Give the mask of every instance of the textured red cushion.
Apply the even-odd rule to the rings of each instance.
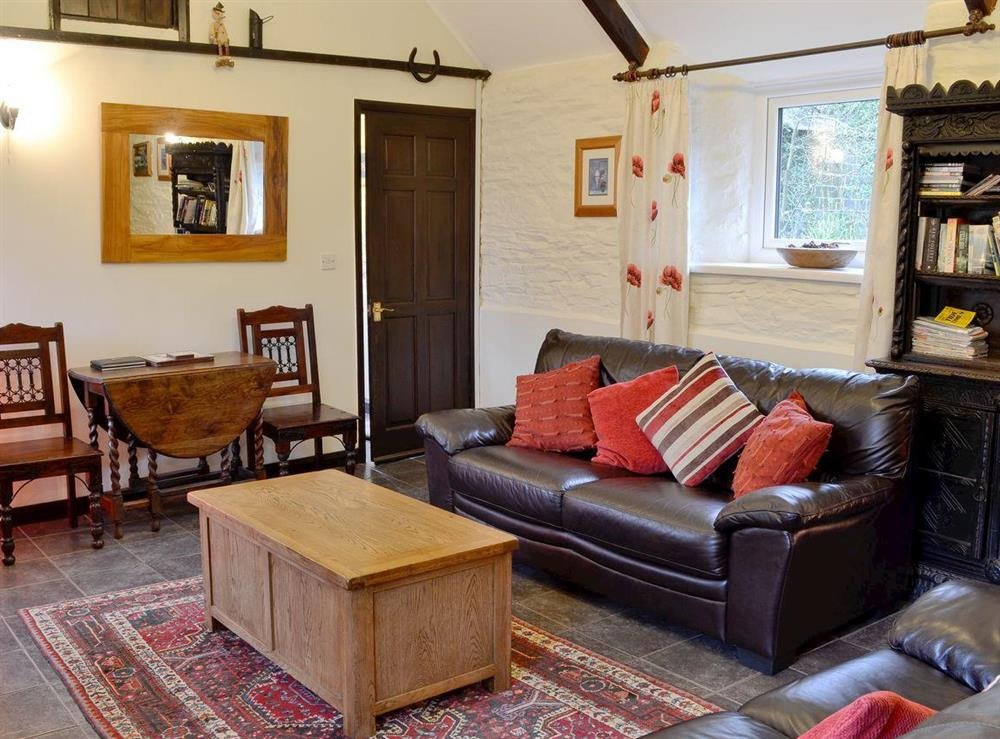
[[[895,693],[887,691],[879,691],[866,694],[828,717],[800,736],[800,739],[893,739],[911,731],[937,712],[920,704],[910,701]]]
[[[514,430],[508,446],[533,448],[545,451],[568,452],[592,449],[598,442],[587,396],[600,385],[600,356],[595,356],[546,373],[518,376],[517,385]]]
[[[636,416],[669,389],[678,383],[679,375],[676,365],[644,374],[632,380],[618,383],[594,390],[588,397],[597,437],[597,454],[592,461],[598,463],[624,468],[640,474],[654,474],[667,471],[667,467],[659,453],[642,432],[635,420]]]
[[[675,478],[685,486],[697,486],[744,446],[752,430],[763,418],[756,408],[735,385],[712,353],[708,353],[692,366],[677,385],[667,391],[637,416],[636,420],[645,435],[657,449]]]
[[[802,396],[796,391],[788,399],[777,404],[760,425],[755,428],[748,441],[737,464],[732,486],[735,498],[762,488],[805,481],[815,469],[830,441],[833,425],[813,419]]]

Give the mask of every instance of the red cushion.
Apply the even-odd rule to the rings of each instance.
[[[760,425],[755,428],[748,441],[737,464],[732,486],[735,498],[765,487],[802,482],[814,471],[829,443],[833,428],[832,424],[816,421],[810,414],[803,398],[798,392],[794,392],[788,399],[777,404]]]
[[[678,384],[668,390],[637,416],[636,420],[645,435],[656,448],[676,479],[685,486],[697,486],[744,446],[753,429],[763,418],[756,408],[735,385],[712,353],[708,353],[692,366]]]
[[[893,739],[911,731],[937,712],[920,704],[910,701],[895,693],[887,691],[879,691],[866,694],[828,717],[800,736],[800,739]]]
[[[635,420],[636,416],[669,389],[678,383],[679,375],[676,365],[644,374],[632,380],[618,383],[597,389],[589,394],[588,399],[597,436],[597,454],[591,461],[626,469],[641,474],[654,474],[667,471],[667,467],[659,453],[642,432]]]
[[[587,395],[599,386],[600,372],[600,359],[597,355],[546,373],[518,376],[517,385],[514,430],[508,446],[533,448],[544,451],[569,452],[592,449],[598,443]]]

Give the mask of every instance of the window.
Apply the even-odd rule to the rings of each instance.
[[[187,9],[187,0],[50,0],[53,18],[109,22],[158,28],[179,28]]]
[[[877,90],[865,89],[829,93],[773,97],[768,98],[762,246],[766,249],[811,241],[847,242],[854,248],[864,249],[867,235],[876,151],[879,100]]]

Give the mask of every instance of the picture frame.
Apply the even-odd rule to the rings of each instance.
[[[621,135],[580,139],[576,139],[575,156],[574,210],[575,217],[613,217],[617,215],[617,176],[620,153]]]
[[[132,155],[133,177],[146,177],[151,175],[149,152],[150,148],[148,141],[134,144],[132,147]]]
[[[167,142],[166,137],[157,137],[156,142],[156,162],[157,178],[162,181],[171,181],[171,165],[172,167],[171,156],[167,150]]]

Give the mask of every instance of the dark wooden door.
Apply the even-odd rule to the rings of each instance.
[[[473,405],[471,301],[473,238],[474,111],[375,104],[358,104],[365,120],[365,202],[367,287],[367,323],[369,347],[370,416],[372,455],[377,460],[421,449],[413,424],[423,412]],[[379,315],[376,303],[384,309]]]

